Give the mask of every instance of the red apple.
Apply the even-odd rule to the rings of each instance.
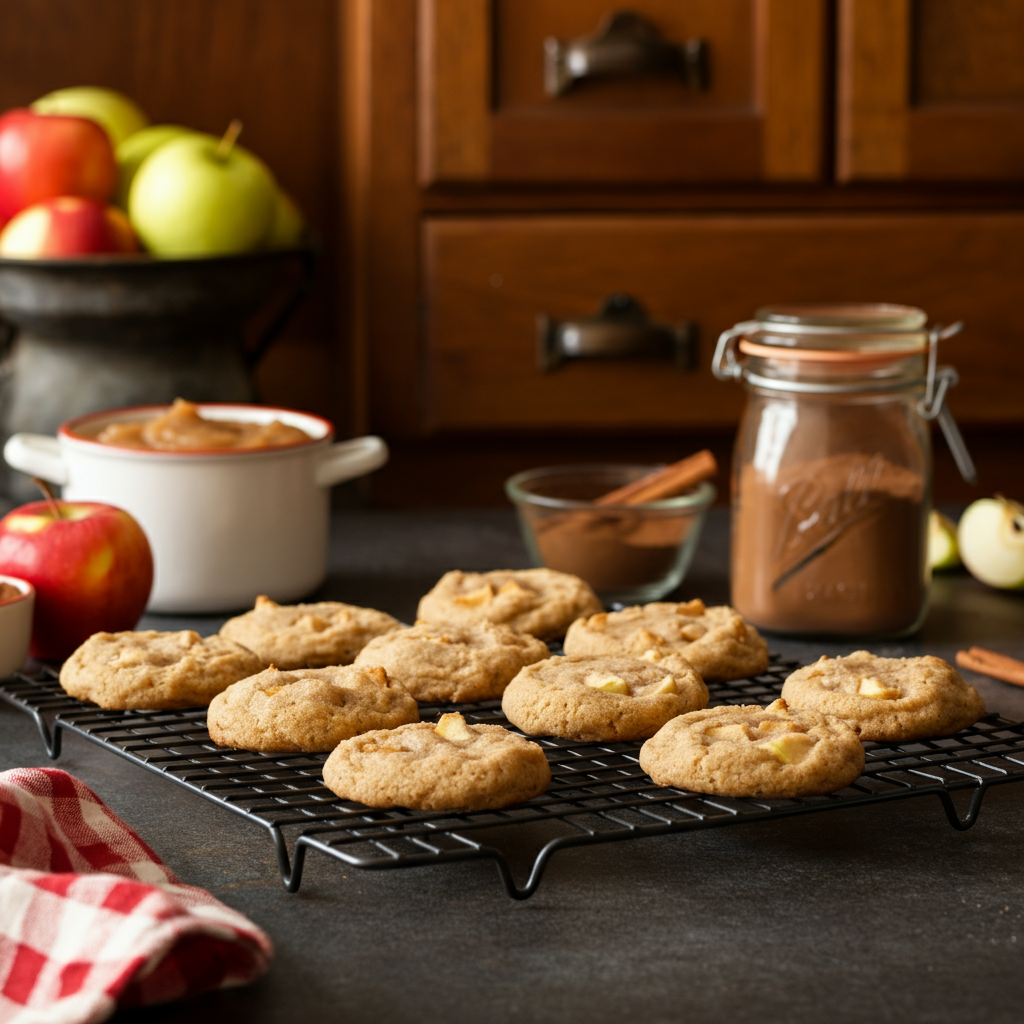
[[[153,580],[153,561],[149,543],[139,524],[126,512],[113,506],[91,502],[38,501],[17,508],[0,520],[0,572],[30,581],[37,591],[30,655],[45,660],[62,660],[95,632],[133,629],[146,607]]]
[[[0,256],[20,258],[73,256],[94,253],[135,252],[140,248],[137,237],[126,215],[116,207],[104,205],[93,200],[72,196],[62,196],[46,200],[24,209],[13,217],[0,233]]]
[[[75,195],[105,202],[112,196],[117,180],[117,164],[111,143],[105,131],[94,121],[79,117],[38,114],[24,109],[13,109],[0,117],[0,224],[21,210],[47,198],[64,195]]]

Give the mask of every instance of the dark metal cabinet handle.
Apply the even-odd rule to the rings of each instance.
[[[679,45],[664,39],[653,25],[637,13],[630,11],[617,11],[605,16],[595,33],[564,44],[551,36],[545,40],[545,90],[550,97],[566,93],[579,80],[584,78],[624,76],[663,72],[680,74],[688,88],[704,92],[708,87],[707,43],[702,39],[692,38]]]
[[[645,308],[633,297],[623,294],[614,294],[606,298],[597,316],[573,321],[557,322],[545,313],[538,316],[538,368],[545,373],[558,369],[567,360],[588,358],[666,358],[680,370],[696,369],[696,324],[692,321],[684,321],[672,327],[650,321]]]

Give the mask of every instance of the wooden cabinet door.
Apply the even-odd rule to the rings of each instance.
[[[709,52],[709,87],[704,92],[688,89],[681,76],[668,73],[582,80],[561,96],[548,96],[544,87],[545,39],[567,42],[593,33],[604,16],[618,9],[613,0],[419,0],[420,181],[424,184],[475,182],[602,182],[813,181],[821,179],[826,18],[824,0],[632,0],[628,5],[673,43],[701,38]]]
[[[900,179],[935,180],[1018,180],[1024,177],[1024,4],[1019,0],[840,0],[838,11],[837,176],[841,181]]]

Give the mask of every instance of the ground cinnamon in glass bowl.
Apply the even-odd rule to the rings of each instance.
[[[579,576],[592,586],[604,603],[634,604],[657,600],[671,592],[682,580],[691,562],[707,508],[712,504],[716,491],[707,481],[681,495],[640,505],[595,505],[598,498],[655,470],[655,466],[620,464],[589,464],[538,468],[515,475],[505,482],[506,493],[516,506],[525,543],[535,564]]]

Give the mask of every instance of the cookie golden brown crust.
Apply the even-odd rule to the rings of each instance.
[[[271,668],[229,686],[211,701],[206,720],[210,736],[218,745],[256,751],[328,752],[343,740],[368,730],[390,728],[419,721],[417,704],[401,685],[388,679],[384,670],[378,667],[334,666],[325,668],[284,671]]]
[[[545,791],[551,780],[550,768],[540,746],[496,725],[468,725],[460,714],[443,715],[438,724],[422,723],[366,733],[340,743],[328,758],[323,770],[324,782],[336,795],[374,807],[398,806],[424,810],[485,810],[521,803]]]
[[[446,573],[420,601],[417,620],[466,624],[486,622],[502,623],[545,640],[555,639],[564,635],[567,628],[576,618],[600,612],[602,605],[589,585],[576,576],[543,568],[524,570],[500,570],[484,573],[469,573],[456,570]]]
[[[795,712],[781,698],[767,706],[725,706],[693,712],[671,720],[641,747],[639,763],[657,785],[729,797],[794,797],[825,794],[850,785],[863,771],[865,760],[863,747],[855,732],[843,722],[812,712]]]
[[[534,636],[516,631],[505,625],[487,623],[468,625],[426,622],[393,631],[370,641],[357,656],[355,665],[379,665],[385,669],[389,677],[398,681],[419,701],[455,702],[472,702],[500,697],[509,682],[522,667],[548,657],[550,652],[545,643]]]
[[[350,664],[370,640],[400,626],[398,620],[381,611],[335,602],[280,605],[261,594],[252,610],[227,621],[219,633],[253,650],[268,664],[284,669]]]
[[[530,735],[550,735],[578,741],[622,741],[648,738],[673,717],[705,707],[709,693],[698,673],[678,656],[652,661],[630,656],[568,656],[550,658],[522,669],[505,690],[501,708],[510,722]]]
[[[593,655],[630,654],[643,656],[649,650],[673,651],[683,656],[700,674],[706,682],[731,680],[753,676],[765,671],[769,663],[767,644],[754,627],[746,623],[736,611],[727,606],[706,607],[700,599],[684,603],[657,602],[626,608],[618,612],[603,613],[573,622],[566,636],[564,646],[566,654]]]
[[[974,688],[965,682],[953,666],[938,657],[886,658],[859,651],[845,657],[831,658],[824,656],[818,661],[791,674],[783,686],[782,695],[792,707],[815,711],[841,718],[857,731],[862,740],[885,741],[903,741],[950,735],[976,722],[985,712],[983,699]]]
[[[231,640],[217,635],[204,638],[194,631],[163,632],[150,630],[94,634],[67,659],[60,672],[60,685],[73,697],[110,709],[162,710],[204,706],[230,685],[263,669],[265,663],[250,650]]]

